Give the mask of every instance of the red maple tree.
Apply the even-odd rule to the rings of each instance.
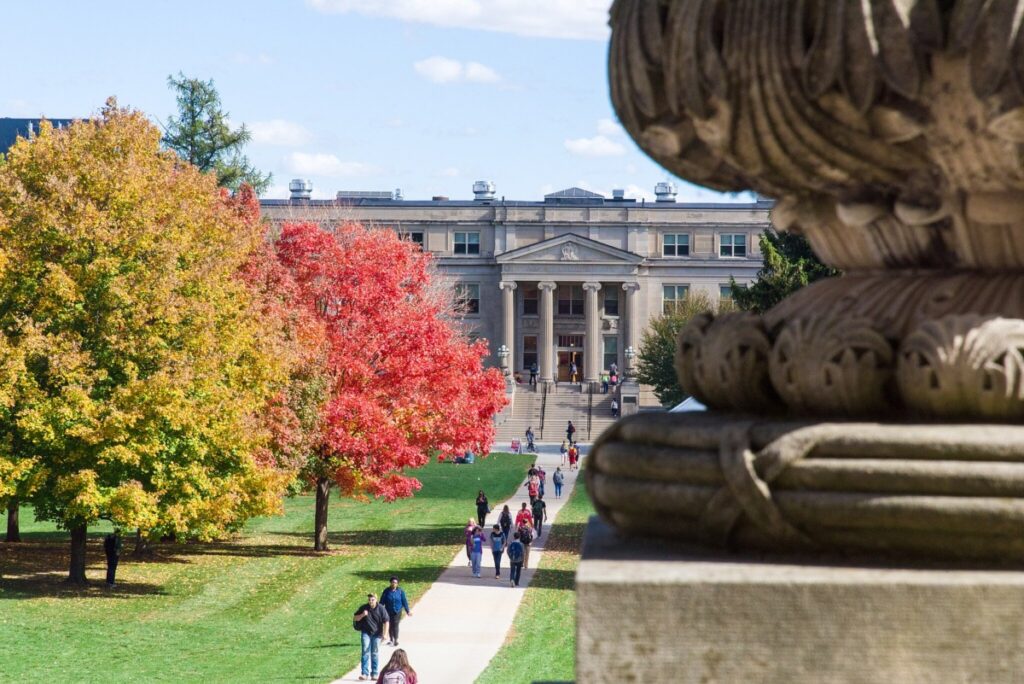
[[[316,485],[315,549],[327,549],[327,506],[331,485],[337,486],[343,495],[371,495],[390,500],[411,496],[421,485],[407,470],[425,465],[434,453],[440,457],[469,450],[487,454],[494,437],[493,415],[505,404],[503,379],[499,371],[482,367],[487,351],[485,342],[469,342],[460,328],[453,291],[432,277],[431,256],[389,230],[346,224],[327,231],[312,223],[285,224],[274,246],[278,258],[298,288],[295,303],[322,321],[325,338],[326,399],[321,406],[313,454],[305,466],[303,475]]]

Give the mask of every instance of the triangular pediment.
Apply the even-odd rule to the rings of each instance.
[[[506,252],[495,257],[498,263],[548,263],[553,262],[606,264],[610,263],[629,264],[640,264],[644,257],[574,234],[566,234]]]

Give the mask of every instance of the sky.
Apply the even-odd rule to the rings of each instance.
[[[474,180],[491,180],[507,200],[540,200],[544,194],[575,185],[609,195],[614,188],[625,188],[627,196],[652,200],[657,181],[676,180],[681,201],[750,201],[750,195],[724,195],[682,182],[647,158],[618,124],[610,103],[607,81],[607,0],[150,0],[52,0],[44,5],[25,2],[3,3],[5,34],[0,51],[8,67],[0,72],[0,116],[70,118],[90,116],[110,96],[161,123],[176,111],[167,79],[172,73],[213,80],[233,125],[246,124],[254,137],[245,152],[257,168],[274,176],[267,198],[285,198],[290,178],[311,179],[315,198],[332,198],[338,190],[401,190],[405,199],[428,199],[435,195],[471,200]]]

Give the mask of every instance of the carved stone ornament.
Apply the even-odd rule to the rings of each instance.
[[[565,261],[578,261],[579,257],[577,253],[575,245],[571,243],[565,243],[561,248],[560,260]]]
[[[704,419],[674,416],[625,420],[595,446],[589,480],[601,514],[622,528],[639,530],[657,521],[659,534],[767,547],[848,548],[1024,559],[1024,543],[1009,538],[1008,528],[1024,521],[1024,472],[1024,358],[1024,0],[616,0],[611,10],[610,82],[612,99],[623,127],[652,158],[687,181],[725,191],[754,191],[777,200],[771,215],[775,230],[805,235],[820,258],[844,274],[805,287],[762,315],[697,316],[680,334],[676,367],[682,386],[714,411]],[[634,454],[633,479],[618,477],[618,457]],[[942,427],[937,421],[952,419],[966,425]]]

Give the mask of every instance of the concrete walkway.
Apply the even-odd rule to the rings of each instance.
[[[507,559],[502,557],[501,580],[495,580],[493,557],[485,545],[480,579],[474,578],[468,565],[463,540],[463,526],[452,529],[454,557],[448,567],[412,608],[413,615],[402,619],[400,629],[400,647],[405,649],[421,684],[472,684],[500,649],[512,624],[525,590],[529,585],[540,562],[551,528],[545,521],[543,535],[532,544],[528,568],[524,568],[519,588],[510,588]],[[579,470],[569,472],[566,466],[562,468],[565,479],[561,498],[555,498],[551,479],[556,467],[560,466],[559,443],[537,444],[540,451],[536,460],[547,472],[545,496],[548,518],[553,521],[572,492]],[[499,504],[491,503],[493,512],[487,516],[487,532],[496,521],[505,503],[514,514],[528,498],[526,488],[521,486],[519,492],[510,499]],[[394,649],[381,642],[380,669],[385,666]],[[337,682],[358,681],[360,671],[358,661],[355,668]],[[474,503],[468,500],[466,519],[474,514]],[[382,570],[380,585],[386,584],[387,571]],[[582,453],[586,454],[587,447],[580,444]],[[356,640],[359,635],[351,631],[350,636]]]

